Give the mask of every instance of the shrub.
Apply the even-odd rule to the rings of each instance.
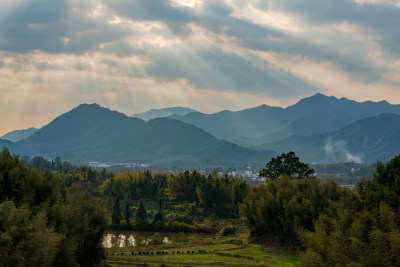
[[[150,237],[151,240],[151,244],[162,244],[163,242],[163,237],[160,235],[161,234],[157,232],[155,233]]]
[[[234,225],[229,224],[225,226],[220,230],[219,235],[222,236],[226,236],[234,234],[235,230],[233,226]]]

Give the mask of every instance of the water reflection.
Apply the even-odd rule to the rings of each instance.
[[[187,242],[189,239],[194,238],[196,239],[210,236],[210,234],[206,234],[190,233],[192,234],[184,233],[162,233],[152,232],[130,231],[114,231],[112,232],[108,232],[104,237],[102,245],[106,248],[117,247],[128,247],[142,245],[147,245],[156,243],[171,244],[179,242]]]
[[[116,247],[127,247],[141,245],[148,245],[152,243],[153,241],[151,237],[153,236],[149,233],[148,232],[146,236],[142,233],[118,233],[120,234],[113,233],[109,233],[105,235],[105,236],[102,243],[103,247],[107,248]],[[172,242],[172,238],[168,236],[162,236],[162,243],[167,244],[171,244]]]
[[[110,234],[106,234],[103,240],[103,244],[102,242],[103,247],[107,248],[116,247],[125,247],[134,246],[136,245],[136,241],[134,236],[133,235],[129,235],[127,238],[127,235],[123,234],[118,234],[118,235],[108,233]]]

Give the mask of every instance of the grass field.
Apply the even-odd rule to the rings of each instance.
[[[116,247],[106,249],[107,256],[105,262],[110,266],[203,266],[223,265],[228,266],[296,266],[298,261],[297,256],[293,253],[284,251],[258,244],[248,244],[245,235],[237,234],[236,236],[218,237],[219,236],[197,239],[191,238],[186,242],[171,244],[148,245],[120,248]]]

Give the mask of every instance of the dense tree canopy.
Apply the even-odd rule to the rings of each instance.
[[[381,163],[377,164],[376,172],[371,180],[364,179],[357,184],[355,192],[347,190],[336,203],[332,203],[326,213],[321,215],[315,223],[315,231],[302,230],[300,234],[300,238],[305,249],[304,253],[301,258],[302,265],[307,266],[400,266],[400,197],[398,184],[400,172],[400,154],[386,164]]]
[[[293,179],[290,177],[285,176],[275,182],[269,180],[266,185],[260,185],[252,188],[240,206],[240,210],[241,214],[244,219],[252,237],[259,237],[271,239],[277,239],[280,243],[293,246],[297,246],[299,242],[296,230],[302,228],[313,230],[313,222],[330,203],[338,200],[342,190],[338,184],[331,180],[321,183],[318,178],[311,178]]]
[[[11,156],[8,150],[4,149],[0,154],[0,266],[93,266],[100,263],[103,256],[102,238],[107,226],[107,219],[106,212],[97,199],[87,192],[67,192],[63,187],[63,182],[55,175],[49,171],[41,172],[30,168],[16,156]]]
[[[238,216],[238,203],[241,203],[249,190],[249,186],[247,182],[243,180],[225,176],[221,178],[203,175],[196,171],[191,172],[186,171],[175,174],[169,174],[157,173],[153,174],[149,171],[135,173],[129,172],[121,173],[112,178],[105,181],[102,186],[102,191],[104,195],[114,198],[123,198],[128,195],[129,200],[138,201],[145,199],[155,201],[167,198],[171,201],[191,203],[195,203],[201,207],[204,214],[214,213],[223,216]]]

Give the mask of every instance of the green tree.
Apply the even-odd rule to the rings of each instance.
[[[379,162],[378,162],[376,170],[374,177],[378,183],[387,187],[392,191],[393,191],[398,195],[400,195],[400,155],[398,155],[392,159],[385,165],[383,163]]]
[[[131,212],[129,202],[126,198],[125,205],[125,211],[124,209],[125,217],[125,221],[128,225],[130,222]]]
[[[163,228],[164,226],[164,215],[162,207],[162,201],[160,198],[159,203],[159,208],[157,212],[154,217],[153,223],[154,227],[159,228]]]
[[[64,237],[54,263],[53,266],[94,266],[98,265],[104,256],[104,249],[102,246],[103,237],[107,228],[108,221],[105,209],[94,196],[86,192],[80,192],[68,197],[65,202],[61,202],[53,206],[49,212],[49,224],[62,233]]]
[[[112,223],[115,224],[119,224],[121,220],[121,213],[119,199],[117,198],[114,203],[113,209],[112,212]]]
[[[283,153],[275,158],[273,158],[267,163],[266,168],[264,168],[259,172],[259,176],[268,178],[272,180],[278,180],[282,175],[299,178],[308,177],[314,174],[315,171],[306,164],[301,162],[298,157],[296,157],[294,152],[291,151],[287,153]]]
[[[51,266],[59,249],[62,238],[62,234],[56,232],[52,229],[48,229],[46,215],[43,211],[33,216],[28,208],[16,208],[13,202],[6,201],[0,204],[0,266]]]
[[[141,226],[145,223],[147,212],[145,208],[142,200],[141,199],[138,209],[136,211],[136,224],[137,226]]]
[[[88,169],[87,176],[87,180],[90,182],[95,183],[97,179],[96,172],[96,171],[89,167]]]

